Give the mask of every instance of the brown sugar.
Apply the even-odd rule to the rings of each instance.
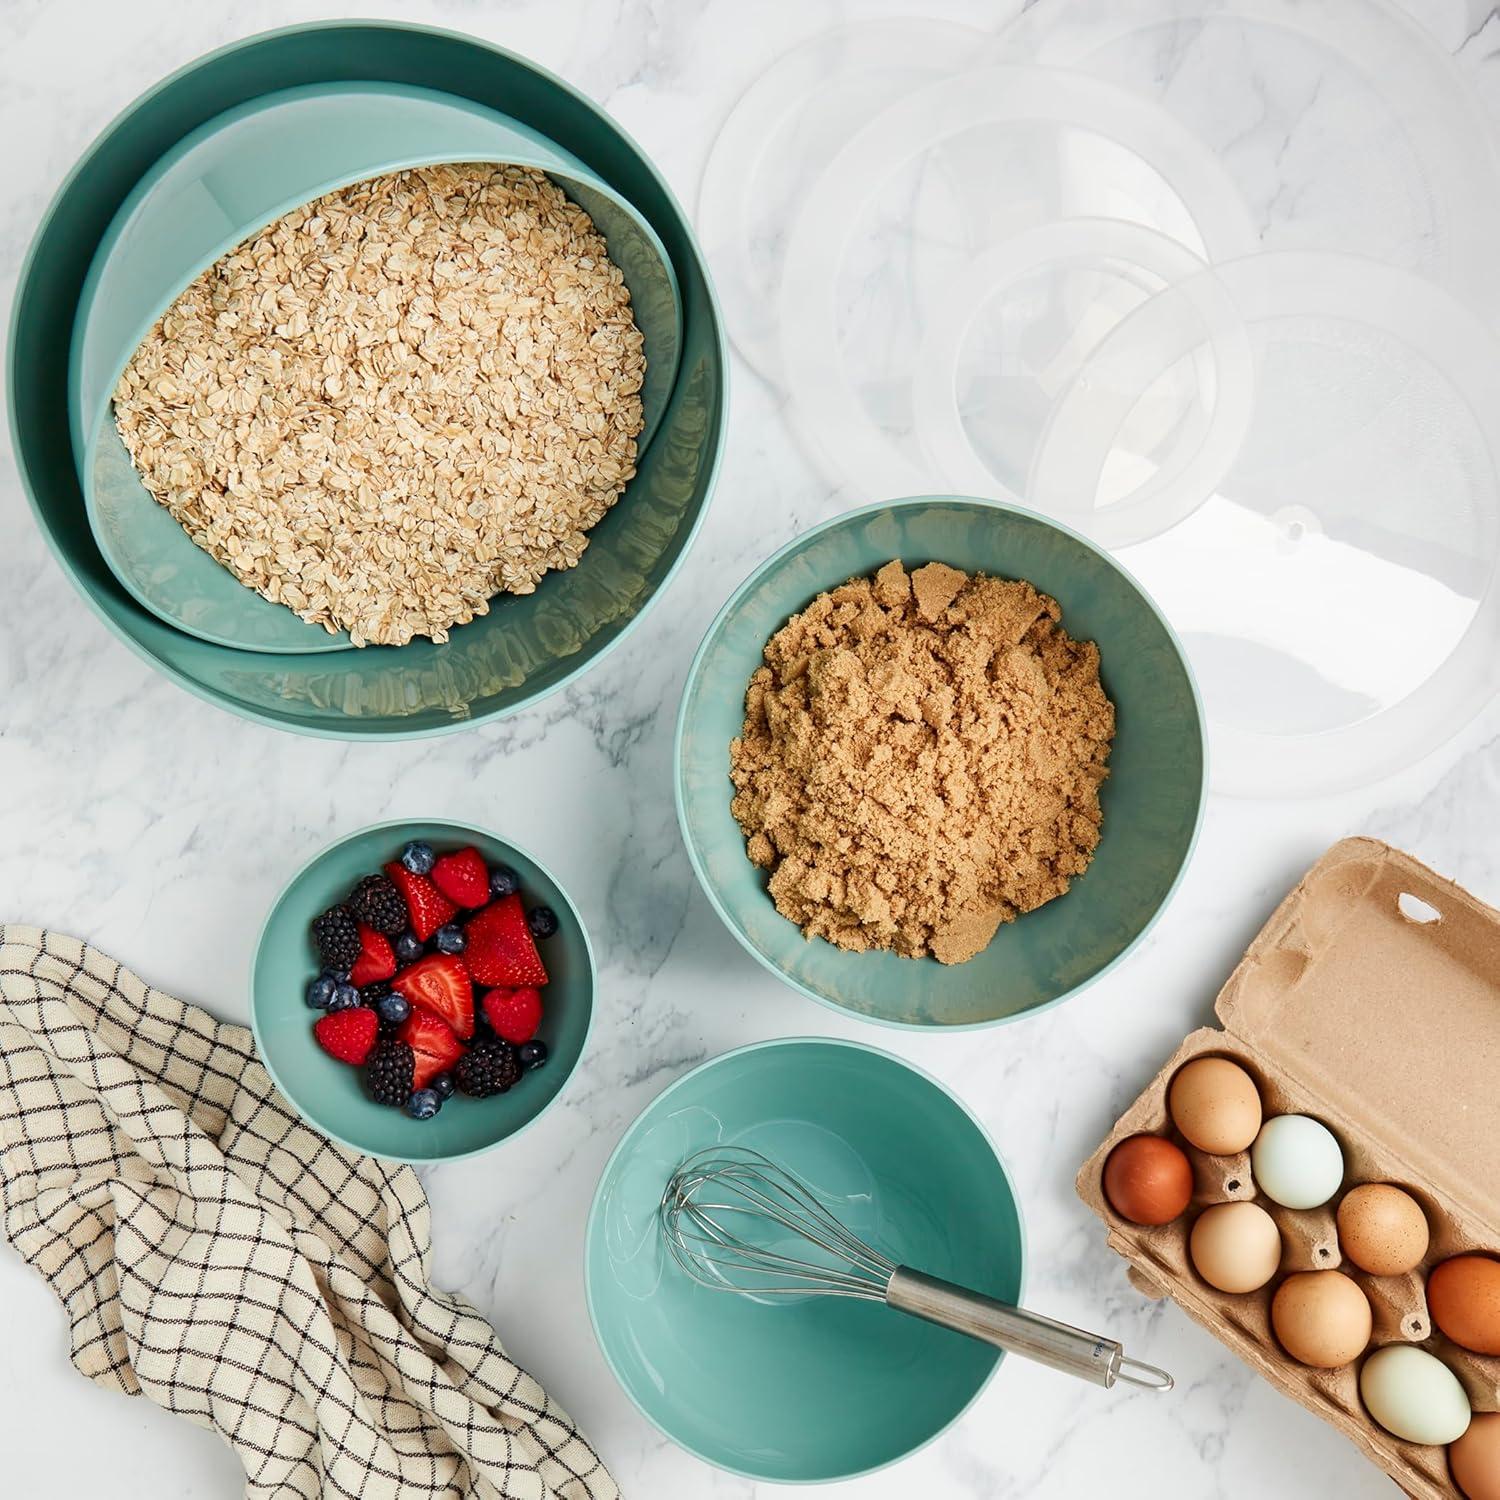
[[[731,745],[732,810],[779,911],[806,933],[855,951],[877,948],[959,964],[984,949],[1000,925],[1065,893],[1090,862],[1101,832],[1099,793],[1114,731],[1114,710],[1099,681],[1099,649],[1062,631],[1058,604],[1028,583],[974,575],[935,562],[908,572],[896,561],[821,595],[771,637],[747,690],[744,729]]]

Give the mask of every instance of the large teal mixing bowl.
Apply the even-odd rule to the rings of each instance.
[[[154,666],[191,691],[242,716],[303,733],[344,738],[402,738],[439,732],[511,713],[562,686],[616,644],[667,585],[701,522],[719,462],[725,414],[727,357],[707,273],[683,212],[643,152],[600,110],[553,75],[475,38],[400,23],[320,22],[254,37],[200,59],[143,95],[109,126],[74,169],[46,213],[23,266],[12,316],[6,375],[16,460],[39,524],[68,576],[109,627]],[[140,605],[111,573],[92,536],[77,475],[68,419],[68,337],[90,262],[117,210],[160,158],[212,117],[281,90],[352,81],[430,89],[494,109],[538,132],[584,165],[647,220],[669,255],[683,302],[679,375],[658,431],[624,497],[594,530],[581,564],[525,597],[498,598],[489,615],[455,631],[449,642],[299,656],[238,650],[184,635]]]
[[[962,1414],[1003,1358],[997,1350],[874,1304],[829,1297],[766,1301],[700,1287],[664,1255],[655,1215],[667,1180],[683,1158],[708,1145],[741,1145],[760,1151],[807,1180],[850,1228],[895,1260],[1018,1304],[1023,1291],[1024,1234],[1014,1190],[991,1141],[961,1103],[934,1080],[889,1054],[848,1042],[792,1038],[745,1048],[714,1059],[682,1077],[651,1103],[624,1136],[603,1171],[587,1226],[585,1256],[588,1303],[601,1350],[632,1401],[670,1439],[714,1465],[753,1478],[787,1483],[841,1479],[888,1464],[928,1442]]]
[[[1145,934],[1173,892],[1194,845],[1205,801],[1206,748],[1201,704],[1181,645],[1147,594],[1111,556],[1067,528],[1025,509],[974,498],[922,497],[869,506],[813,528],[761,565],[731,597],[711,626],[689,671],[679,714],[675,776],[679,818],[691,862],[709,899],[736,938],[763,964],[807,996],[862,1017],[898,1026],[953,1028],[996,1024],[1058,1002],[1116,964]],[[819,593],[875,570],[895,557],[913,567],[935,559],[971,572],[1026,579],[1059,601],[1068,634],[1099,644],[1103,686],[1117,709],[1117,730],[1101,801],[1105,821],[1094,861],[1067,894],[1001,928],[986,950],[966,963],[952,966],[880,952],[849,953],[821,940],[806,940],[796,926],[777,912],[730,810],[729,745],[742,726],[745,690],[769,637]]]

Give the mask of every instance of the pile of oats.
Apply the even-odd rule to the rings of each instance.
[[[402,644],[419,635],[443,642],[451,628],[484,613],[496,592],[529,593],[546,571],[576,566],[594,527],[633,477],[646,358],[623,280],[587,214],[541,173],[523,168],[458,164],[390,174],[337,191],[286,215],[224,257],[184,292],[137,350],[115,393],[116,425],[147,488],[198,544],[248,586],[330,631],[347,630],[355,643]]]

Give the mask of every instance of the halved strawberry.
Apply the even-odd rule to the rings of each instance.
[[[441,927],[447,924],[456,913],[457,908],[441,894],[427,877],[414,873],[397,862],[385,865],[384,871],[397,887],[406,903],[413,932],[424,943]]]
[[[489,872],[482,857],[476,849],[467,847],[441,857],[436,862],[431,873],[431,880],[443,894],[463,908],[480,908],[490,899]]]
[[[500,1037],[514,1045],[519,1045],[534,1039],[542,1018],[542,1000],[537,989],[528,986],[514,989],[493,989],[483,997],[482,1005],[484,1013],[492,1028]]]
[[[470,920],[465,928],[467,943],[463,957],[474,980],[485,986],[521,987],[546,985],[548,976],[528,927],[519,894],[513,893],[490,905]]]
[[[360,955],[350,970],[350,983],[361,988],[374,982],[391,978],[396,972],[396,959],[389,940],[383,935],[360,923],[358,929],[361,946]]]
[[[464,1048],[445,1021],[421,1005],[414,1005],[410,1015],[396,1035],[412,1048],[414,1056],[413,1090],[425,1088],[435,1076],[452,1068],[464,1053]]]
[[[421,960],[395,976],[392,987],[412,1004],[425,1006],[445,1021],[459,1038],[466,1040],[473,1037],[475,1021],[472,985],[468,971],[460,957],[435,953]]]
[[[313,1028],[316,1039],[323,1049],[339,1061],[359,1066],[365,1062],[376,1041],[379,1022],[375,1011],[368,1007],[352,1007],[341,1011],[325,1015],[315,1023]]]

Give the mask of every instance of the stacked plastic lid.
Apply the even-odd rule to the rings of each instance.
[[[915,18],[839,28],[784,56],[745,93],[713,144],[698,215],[736,346],[787,397],[787,410],[830,480],[854,500],[945,490],[1019,500],[1092,535],[1143,580],[1183,638],[1207,701],[1216,787],[1250,795],[1310,794],[1355,786],[1408,765],[1455,733],[1500,686],[1500,624],[1494,578],[1500,515],[1500,174],[1488,122],[1463,72],[1433,37],[1382,0],[1040,0],[999,34]]]

